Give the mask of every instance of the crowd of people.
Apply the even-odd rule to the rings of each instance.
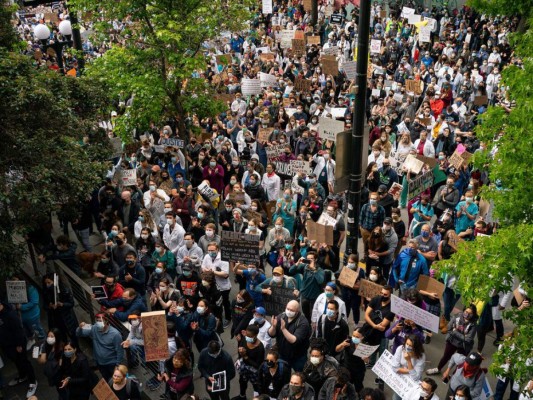
[[[146,386],[150,389],[165,386],[164,399],[195,399],[195,365],[211,399],[229,399],[230,383],[238,381],[239,395],[231,400],[246,399],[250,385],[256,399],[386,399],[380,377],[375,388],[364,387],[366,372],[388,348],[395,373],[409,376],[419,388],[416,399],[438,399],[436,374],[447,386],[447,398],[458,400],[484,400],[486,337],[496,327],[495,347],[506,338],[501,311],[508,307],[525,308],[531,304],[527,293],[519,287],[520,298],[493,291],[480,304],[466,304],[458,314],[453,311],[461,295],[455,288],[455,277],[439,272],[437,261],[451,258],[459,241],[493,234],[498,226],[491,216],[491,205],[479,195],[482,185],[502,185],[488,180],[487,171],[474,169],[466,157],[458,166],[451,156],[486,151],[487,145],[476,138],[475,128],[489,105],[511,111],[513,104],[501,79],[501,70],[511,63],[520,66],[507,37],[517,28],[517,18],[484,16],[467,7],[452,11],[419,7],[415,11],[431,29],[429,42],[420,41],[421,23],[412,21],[405,10],[372,4],[371,40],[380,42],[379,51],[371,54],[366,103],[369,137],[368,160],[362,189],[359,228],[363,249],[361,256],[342,254],[346,233],[347,197],[335,184],[336,157],[345,150],[320,135],[323,118],[342,120],[347,130],[352,125],[354,98],[353,81],[343,66],[357,57],[358,7],[319,2],[318,23],[313,27],[305,2],[274,0],[271,15],[256,9],[249,29],[215,41],[205,55],[212,61],[196,75],[216,85],[220,95],[231,97],[224,112],[201,120],[192,115],[190,122],[203,130],[203,136],[177,131],[173,123],[155,125],[136,137],[139,148],[116,158],[106,181],[89,196],[75,220],[61,219],[65,234],[53,239],[47,231],[36,232],[32,237],[42,263],[59,259],[76,274],[90,273],[106,290],[94,325],[77,321],[71,290],[61,282],[57,297],[53,272],[44,276],[41,289],[27,281],[28,304],[0,304],[0,346],[5,357],[15,362],[19,375],[8,384],[30,383],[28,398],[36,393],[38,383],[25,351],[40,343],[37,360],[61,399],[87,399],[98,380],[79,346],[78,337],[89,337],[98,371],[119,399],[139,399],[142,389],[127,371],[145,365],[142,312],[165,310],[170,356]],[[428,360],[425,354],[433,335],[425,328],[390,311],[393,294],[440,318],[440,333],[447,335],[441,360]],[[222,231],[242,233],[259,238],[259,257],[254,263],[222,259]],[[86,253],[94,252],[89,235],[101,235],[105,243],[94,269],[81,266],[77,245],[67,237],[70,223]],[[509,386],[511,399],[532,399],[533,381],[518,382],[502,377],[494,389],[494,399],[501,400]],[[31,39],[33,25],[41,21],[38,9],[19,14],[17,29],[28,42],[27,54],[34,54],[40,45]],[[300,56],[281,45],[285,30],[302,31],[303,37],[319,36],[319,44],[308,44]],[[280,315],[268,315],[264,304],[275,288],[289,289],[294,296]],[[243,95],[242,80],[256,78],[262,73],[274,76],[277,83],[262,87],[260,95]],[[333,241],[324,244],[308,233],[308,221],[333,226]],[[446,286],[442,295],[417,288],[421,276],[434,277]],[[413,197],[409,183],[433,170],[434,183]],[[366,280],[382,286],[380,293],[370,299],[359,295],[360,284]],[[342,286],[338,277],[344,268],[357,272],[357,280],[352,287]],[[307,168],[289,175],[278,169],[294,160],[307,162]],[[113,138],[114,118],[128,108],[126,101],[101,126]],[[224,348],[223,333],[227,331],[239,350],[236,361]],[[326,53],[337,58],[338,68],[325,74],[322,58]],[[105,54],[105,47],[83,42],[88,58]],[[37,66],[58,69],[54,55],[46,54],[36,61]],[[380,346],[370,357],[355,355],[359,345]],[[124,170],[135,170],[136,184],[124,185],[120,177]],[[424,163],[418,172],[401,165],[411,156]],[[130,331],[126,339],[109,321],[121,321]],[[40,297],[48,317],[48,331],[41,326]],[[167,145],[173,137],[187,138],[182,148]],[[305,78],[310,87],[298,93],[295,83]],[[216,56],[229,54],[231,63],[219,66]],[[62,5],[52,10],[60,19],[68,16]],[[216,375],[225,370],[223,389]],[[118,32],[125,21],[116,21]]]

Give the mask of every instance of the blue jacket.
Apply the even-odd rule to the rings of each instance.
[[[40,317],[39,293],[35,287],[27,283],[27,292],[28,302],[20,305],[20,309],[22,320],[25,322],[30,322]]]
[[[113,314],[116,318],[123,322],[127,321],[128,317],[133,311],[137,311],[144,312],[148,311],[143,299],[138,293],[131,303],[127,304],[126,300],[122,298],[116,299],[110,301],[105,299],[98,302],[107,308],[114,308],[123,307],[124,311],[117,311]]]
[[[390,284],[394,287],[399,280],[404,281],[401,288],[412,288],[416,287],[420,275],[429,275],[429,270],[425,258],[417,252],[416,257],[411,257],[408,247],[399,254],[394,263],[392,269],[392,273],[390,277]],[[413,264],[407,280],[405,279],[408,267],[412,259],[414,264]]]

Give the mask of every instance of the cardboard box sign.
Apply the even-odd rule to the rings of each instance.
[[[370,298],[370,299],[378,295],[381,295],[381,291],[383,288],[383,286],[377,284],[371,281],[366,279],[362,279],[360,282],[359,293],[360,296],[366,298]]]
[[[310,45],[320,45],[321,41],[320,38],[320,36],[308,36],[307,39],[307,44]]]
[[[308,238],[311,240],[315,240],[319,243],[325,243],[331,246],[333,245],[333,227],[319,224],[309,219],[306,224],[307,228]]]
[[[167,336],[166,334],[167,330],[166,315],[164,310],[157,311],[141,313],[141,318],[143,331],[145,354],[145,361],[155,361],[166,360],[169,356],[169,350]]]
[[[294,85],[294,89],[298,92],[303,93],[307,93],[310,91],[312,83],[311,80],[303,78],[304,77],[296,77]]]
[[[359,275],[357,270],[353,270],[347,267],[343,267],[339,276],[339,283],[343,286],[350,288],[353,288],[357,280]]]
[[[445,285],[441,282],[435,279],[425,275],[421,275],[418,280],[417,287],[418,290],[423,290],[430,293],[437,293],[439,298],[442,298],[443,293],[445,289]]]
[[[105,380],[103,377],[93,389],[92,391],[97,400],[118,400],[118,398]]]

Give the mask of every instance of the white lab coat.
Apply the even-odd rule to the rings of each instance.
[[[311,323],[317,323],[320,316],[325,314],[326,305],[329,300],[324,293],[321,293],[315,301],[312,312]],[[346,319],[346,314],[347,316],[345,302],[337,296],[333,296],[333,300],[336,300],[339,304],[339,313]]]
[[[228,277],[225,278],[215,275],[215,279],[217,284],[218,289],[222,291],[231,289],[231,283],[229,279],[229,263],[221,260],[221,255],[220,251],[214,261],[209,254],[205,254],[202,264],[202,271],[215,271],[218,266],[222,271],[227,273]]]
[[[183,244],[183,240],[185,232],[184,228],[176,223],[175,222],[174,227],[171,232],[168,222],[163,229],[163,240],[168,249],[176,256],[179,249]]]

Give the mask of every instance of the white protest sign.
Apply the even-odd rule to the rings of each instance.
[[[406,158],[403,164],[403,169],[407,171],[409,171],[416,174],[420,173],[420,172],[424,166],[424,162],[416,158],[416,156],[409,154]]]
[[[122,173],[121,182],[123,186],[132,186],[137,184],[136,169],[126,169],[128,170],[123,170]]]
[[[393,95],[393,100],[399,103],[402,103],[403,101],[403,95],[401,93],[397,93]]]
[[[331,108],[330,112],[332,116],[333,119],[339,118],[343,118],[347,109],[343,107],[334,107],[336,108]]]
[[[319,117],[319,135],[323,140],[327,140],[336,141],[336,135],[344,130],[344,121],[338,121],[334,119]]]
[[[380,378],[396,393],[404,400],[420,399],[420,385],[412,379],[408,374],[398,374],[393,366],[393,355],[386,349],[371,370]]]
[[[353,354],[355,356],[362,358],[367,358],[371,356],[380,346],[381,345],[378,345],[372,346],[361,343],[357,345],[356,349]]]
[[[222,371],[212,375],[213,380],[214,379],[212,387],[212,392],[216,392],[225,391],[226,389],[227,384],[226,379],[226,371]]]
[[[336,46],[330,46],[332,47],[325,48],[323,49],[323,53],[326,55],[337,55],[339,50],[340,49]]]
[[[407,7],[403,7],[402,10],[401,17],[404,18],[409,18],[410,15],[414,15],[416,11],[415,10],[415,9]]]
[[[370,52],[373,54],[379,54],[381,49],[381,40],[372,39],[371,41],[371,45]]]
[[[412,14],[408,16],[408,23],[410,24],[414,24],[420,22],[421,22],[421,15],[413,14]]]
[[[472,34],[467,34],[465,37],[465,43],[469,43],[471,42]]]
[[[292,44],[292,40],[294,37],[294,31],[292,30],[283,30],[281,31],[280,40],[280,47],[283,48],[291,48]]]
[[[272,0],[262,0],[262,13],[265,14],[272,14],[273,11],[272,6]]]
[[[241,91],[244,96],[250,96],[254,95],[261,94],[262,90],[261,87],[261,83],[260,79],[253,79],[243,78],[242,81],[241,87]]]
[[[198,192],[206,197],[211,201],[212,201],[218,198],[219,196],[218,194],[214,192],[212,188],[208,186],[205,182],[203,182],[197,187]]]
[[[260,77],[261,87],[277,86],[277,78],[273,75],[260,72]]]
[[[290,163],[292,174],[301,173],[306,175],[311,174],[312,170],[310,166],[309,161],[299,160],[291,160]]]
[[[391,311],[400,317],[414,321],[418,325],[430,330],[433,332],[438,333],[439,329],[439,317],[424,310],[392,294],[391,305]]]
[[[344,71],[348,79],[352,80],[355,79],[356,73],[357,64],[356,61],[348,61],[342,64],[342,68]]]
[[[420,28],[419,39],[420,42],[423,43],[430,43],[431,41],[431,27],[428,25],[425,26]]]
[[[334,218],[325,213],[322,213],[317,221],[317,223],[322,225],[329,226],[333,226],[333,227],[337,224],[337,220]]]
[[[436,19],[424,17],[426,18],[423,19],[428,21],[428,22],[427,26],[430,27],[431,31],[434,31],[437,25],[437,23]]]
[[[380,89],[372,89],[372,96],[379,97],[380,97],[381,91]]]
[[[28,303],[27,293],[26,286],[26,281],[6,281],[7,299],[9,304],[17,304]]]

